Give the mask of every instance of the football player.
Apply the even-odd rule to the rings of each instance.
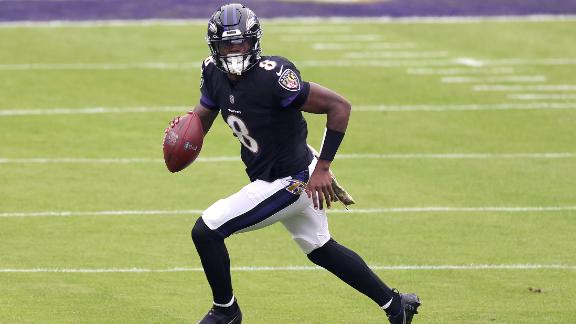
[[[232,289],[229,256],[224,240],[232,234],[255,230],[280,221],[291,234],[293,239],[312,262],[326,269],[357,290],[370,298],[385,311],[391,323],[410,323],[420,304],[418,297],[413,294],[401,294],[385,285],[359,255],[336,242],[329,233],[325,206],[329,208],[337,199],[332,188],[330,165],[345,134],[351,110],[351,104],[340,95],[315,83],[303,81],[297,68],[288,59],[278,56],[262,56],[260,43],[262,30],[257,16],[248,8],[240,4],[228,4],[218,9],[209,20],[206,40],[212,54],[202,63],[201,98],[194,111],[200,118],[206,134],[219,113],[241,144],[241,156],[251,182],[236,193],[215,203],[205,210],[192,229],[192,237],[213,295],[213,306],[199,323],[241,323],[242,314]],[[307,124],[301,112],[327,115],[327,122],[319,158],[315,157],[307,145]]]

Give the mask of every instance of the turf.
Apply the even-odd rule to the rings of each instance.
[[[354,111],[341,154],[457,153],[572,153],[566,158],[504,158],[497,155],[486,158],[337,158],[332,168],[358,201],[357,209],[382,209],[371,213],[330,214],[330,232],[340,242],[359,252],[390,286],[419,293],[424,305],[414,323],[572,323],[576,309],[573,299],[576,252],[573,235],[576,230],[576,210],[570,208],[554,211],[545,208],[576,206],[575,109],[537,109],[453,111],[455,105],[527,104],[538,103],[509,99],[507,92],[473,91],[474,83],[451,84],[441,82],[442,76],[407,73],[431,61],[443,61],[442,65],[425,67],[436,70],[455,68],[466,70],[463,75],[481,77],[492,67],[508,67],[513,75],[543,75],[546,85],[574,84],[573,65],[541,64],[544,59],[576,58],[572,34],[576,22],[491,22],[452,24],[286,23],[264,21],[264,53],[286,56],[297,63],[305,79],[328,86],[349,98],[355,107],[433,105],[449,108],[445,111]],[[182,26],[142,26],[35,28],[0,28],[0,243],[0,322],[15,323],[188,323],[197,320],[210,308],[210,293],[189,235],[198,213],[172,214],[168,211],[202,210],[219,199],[235,192],[247,181],[241,161],[197,162],[181,173],[171,175],[163,166],[161,148],[162,131],[172,117],[197,103],[200,61],[209,54],[203,39],[205,25],[193,24]],[[382,323],[385,316],[373,303],[320,269],[252,271],[261,267],[312,266],[281,225],[276,225],[260,231],[234,236],[227,240],[232,260],[234,287],[248,323]],[[413,47],[382,52],[447,52],[446,58],[389,59],[402,67],[316,66],[312,62],[340,61],[363,65],[373,59],[347,59],[348,51],[363,53],[364,47],[384,43],[410,43]],[[16,69],[16,64],[67,64],[78,63],[129,64],[154,62],[186,64],[180,69]],[[218,119],[206,140],[201,157],[238,156],[239,146],[226,125]],[[85,108],[113,108],[146,107],[175,107],[166,112],[9,115],[1,112]],[[154,214],[83,216],[7,217],[10,213],[130,211],[167,211]],[[30,164],[29,158],[145,159],[134,163],[63,162]],[[186,269],[172,272],[13,272],[26,269],[62,270],[133,269]],[[309,142],[318,147],[325,123],[324,116],[306,116],[310,127]],[[391,211],[386,208],[440,207],[473,208],[477,211]],[[479,211],[486,207],[543,207],[541,211]],[[314,50],[315,43],[336,43],[359,49]],[[486,66],[470,67],[454,63],[458,57],[488,62]],[[531,265],[537,268],[492,269],[481,265]],[[471,266],[467,269],[419,269],[415,266]],[[522,59],[534,62],[504,65],[501,59]],[[575,104],[569,100],[543,100],[556,103]],[[297,34],[309,28],[319,33]],[[373,42],[361,42],[362,37],[373,37]],[[404,270],[384,266],[411,266]],[[352,39],[338,43],[338,36]]]

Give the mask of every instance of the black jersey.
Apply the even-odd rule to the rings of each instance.
[[[276,56],[263,56],[256,65],[244,73],[238,81],[230,81],[228,76],[214,65],[210,57],[205,60],[202,66],[201,95],[201,104],[209,109],[220,111],[224,120],[241,143],[241,157],[246,167],[246,171],[252,182],[257,179],[269,181],[295,174],[307,168],[313,157],[306,144],[307,126],[300,109],[308,97],[310,87],[308,82],[302,82],[299,72],[293,64],[285,58]]]

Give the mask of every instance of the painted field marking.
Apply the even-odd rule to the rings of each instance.
[[[491,67],[489,68],[445,68],[441,69],[427,68],[409,68],[406,70],[407,74],[416,75],[457,75],[498,74],[514,74],[514,68],[510,67]]]
[[[490,85],[480,84],[472,87],[473,91],[478,91],[476,92],[485,91],[495,91],[510,92],[533,91],[576,91],[576,85],[574,84],[545,85]]]
[[[354,32],[351,26],[333,25],[306,25],[304,26],[300,24],[298,25],[289,25],[279,26],[276,24],[272,24],[268,26],[264,26],[265,33],[276,34],[275,37],[279,35],[284,35],[297,34],[295,35],[309,34],[322,35],[323,38],[325,36],[321,34],[353,34]]]
[[[45,63],[15,64],[0,64],[0,71],[17,71],[40,70],[125,70],[142,69],[165,70],[185,70],[198,69],[200,65],[199,63],[179,63],[157,62],[146,62],[142,63],[71,63],[53,64]]]
[[[358,35],[351,34],[347,35],[331,35],[323,36],[322,39],[323,41],[332,42],[370,42],[381,41],[384,36],[377,34],[360,34]],[[319,37],[314,35],[302,35],[298,36],[281,36],[279,40],[282,42],[317,42],[319,39]]]
[[[363,49],[367,50],[386,49],[412,49],[416,48],[416,44],[412,43],[404,42],[400,43],[388,42],[380,42],[376,43],[314,43],[310,46],[315,50],[354,50]]]
[[[100,107],[78,108],[58,108],[36,109],[14,109],[0,110],[0,116],[19,116],[42,115],[72,115],[95,114],[122,113],[142,113],[165,112],[179,112],[183,113],[191,110],[191,106],[164,106],[162,107]]]
[[[116,211],[96,211],[92,212],[72,211],[52,211],[28,212],[0,213],[0,217],[8,218],[9,217],[72,217],[101,216],[125,216],[136,215],[140,216],[145,215],[200,215],[204,210],[143,210],[139,211],[133,210],[118,210]]]
[[[478,207],[458,207],[436,206],[428,207],[402,207],[362,209],[333,209],[326,211],[330,214],[360,214],[405,213],[477,213],[481,212],[488,213],[516,213],[539,212],[557,212],[576,211],[576,206],[531,206],[525,207],[519,206],[505,207],[507,206],[498,207],[494,206]],[[42,217],[87,217],[110,216],[155,216],[178,215],[200,215],[203,211],[199,210],[117,210],[115,211],[94,211],[90,212],[82,211],[49,211],[27,212],[6,212],[0,213],[0,218]]]
[[[527,59],[519,59],[515,58],[482,60],[481,64],[473,64],[472,61],[464,61],[458,58],[453,59],[419,60],[391,60],[387,61],[379,60],[316,60],[296,61],[296,65],[300,67],[312,67],[316,68],[329,67],[373,67],[386,68],[403,67],[407,68],[428,67],[468,66],[477,68],[493,66],[526,66],[549,65],[556,65],[560,66],[567,65],[576,65],[576,59],[572,58]]]
[[[358,59],[362,58],[361,55],[388,55],[392,58],[397,55],[406,59],[388,60],[371,60],[365,59],[361,60],[310,60],[296,61],[296,65],[300,67],[320,68],[327,67],[370,67],[389,68],[402,67],[407,68],[430,67],[468,66],[477,68],[502,65],[507,66],[512,65],[517,66],[524,65],[528,66],[539,65],[576,65],[576,59],[570,58],[532,59],[515,59],[517,58],[487,60],[482,61],[482,65],[474,65],[464,62],[460,59],[414,59],[410,60],[408,56],[419,57],[416,51],[411,54],[395,54],[398,52],[389,52],[389,54],[366,54],[358,53]],[[175,71],[199,69],[200,64],[197,62],[143,62],[139,63],[30,63],[0,64],[0,71],[25,71],[48,70],[78,71],[87,70],[132,70],[145,69]],[[442,56],[443,52],[431,52],[432,55]]]
[[[285,26],[270,25],[265,27],[265,33],[276,33],[284,35],[289,34],[342,34],[354,32],[350,26],[313,25],[307,26],[298,25]]]
[[[575,100],[576,98],[576,94],[508,94],[507,97],[508,99],[523,100]]]
[[[399,271],[415,271],[430,270],[434,271],[453,270],[576,270],[576,265],[560,264],[470,264],[466,265],[398,265],[394,266],[372,265],[368,266],[374,270]],[[40,268],[18,269],[14,268],[10,269],[0,269],[0,273],[84,273],[88,274],[119,273],[164,273],[187,272],[203,272],[203,268],[199,267],[178,267],[161,269],[143,268],[132,267],[132,268],[62,268]],[[315,266],[299,266],[239,266],[231,267],[230,270],[234,272],[257,272],[280,271],[324,271],[323,268]]]
[[[375,52],[363,51],[361,52],[346,52],[344,55],[345,58],[356,59],[362,59],[393,58],[406,58],[410,59],[419,58],[439,58],[448,56],[448,52],[444,51],[436,51],[432,52],[420,51],[415,52],[413,51],[383,51]]]
[[[147,158],[15,158],[17,159],[0,158],[0,164],[144,164],[148,163],[161,164],[165,163],[163,159]],[[219,157],[200,157],[194,162],[202,163],[207,162],[211,163],[218,162],[241,162],[240,156],[221,156]]]
[[[576,152],[572,153],[568,152],[548,152],[546,153],[400,153],[378,154],[338,154],[337,158],[341,160],[358,159],[362,160],[373,159],[394,160],[423,159],[462,159],[466,160],[487,159],[569,159],[576,158]],[[164,160],[153,158],[0,158],[0,164],[95,164],[163,164]],[[200,157],[194,162],[201,163],[230,162],[240,162],[240,156],[217,156],[215,157]]]
[[[515,103],[493,104],[481,104],[429,105],[360,105],[352,107],[353,111],[375,111],[398,112],[421,111],[437,112],[450,111],[475,111],[498,110],[544,110],[567,109],[576,109],[576,102],[557,103],[539,102],[535,102],[533,103]]]
[[[471,58],[457,58],[455,61],[460,64],[467,66],[474,67],[480,67],[484,66],[485,63],[479,60]]]
[[[428,105],[354,105],[352,109],[356,112],[402,112],[425,111],[431,112],[454,111],[472,111],[507,110],[543,110],[566,109],[576,109],[576,102],[530,102],[526,103],[481,104]],[[81,108],[57,108],[35,109],[14,109],[0,110],[0,117],[43,115],[74,115],[97,114],[134,113],[148,113],[165,112],[184,113],[190,110],[191,106],[165,106],[163,107],[103,107]],[[576,86],[574,88],[576,92]]]
[[[504,15],[500,16],[485,16],[433,17],[427,16],[423,17],[419,16],[409,17],[373,17],[365,18],[343,17],[334,17],[330,18],[320,17],[267,18],[261,20],[266,25],[298,23],[317,24],[325,25],[331,23],[336,24],[340,23],[355,24],[432,24],[471,24],[487,22],[504,23],[532,22],[533,23],[567,21],[572,21],[576,20],[576,15],[537,15],[507,16]],[[57,20],[37,22],[28,21],[6,22],[0,22],[0,28],[87,28],[110,27],[130,27],[153,26],[204,26],[206,23],[206,19],[143,19],[139,20],[95,20],[75,21]]]
[[[442,83],[503,83],[501,82],[519,83],[526,82],[524,83],[546,82],[547,80],[546,76],[540,75],[517,75],[513,76],[490,76],[476,77],[454,76],[442,77],[441,80]]]

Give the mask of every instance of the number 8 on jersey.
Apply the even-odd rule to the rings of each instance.
[[[234,115],[229,115],[227,119],[227,123],[234,133],[238,138],[242,145],[255,154],[258,152],[259,148],[258,144],[256,140],[250,136],[249,131],[243,120],[238,117]]]

